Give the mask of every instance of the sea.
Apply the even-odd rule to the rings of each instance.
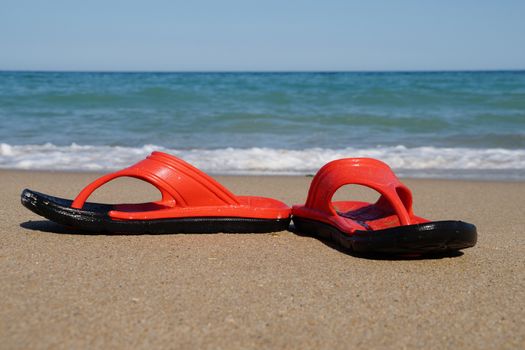
[[[0,168],[106,172],[128,166],[157,150],[173,154],[212,174],[273,175],[311,175],[330,160],[348,157],[372,157],[385,161],[402,177],[504,180],[525,180],[525,71],[411,72],[237,72],[184,73],[58,72],[5,72],[0,72]]]

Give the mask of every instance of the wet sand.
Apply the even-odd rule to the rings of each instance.
[[[2,349],[55,348],[170,348],[182,349],[313,348],[337,349],[360,348],[428,348],[517,349],[525,346],[525,183],[424,180],[405,180],[414,193],[415,213],[431,219],[460,219],[478,225],[478,245],[460,255],[420,260],[367,259],[346,254],[317,239],[288,232],[269,234],[217,234],[127,235],[81,235],[44,220],[21,206],[19,196],[22,189],[28,187],[42,192],[70,198],[98,174],[8,171],[0,171],[0,336]],[[236,194],[272,196],[291,204],[304,202],[311,177],[216,177]],[[93,200],[111,202],[156,199],[156,194],[145,184],[125,180],[113,183],[93,196]],[[358,198],[374,199],[369,191],[357,191]],[[344,191],[337,196],[344,199],[349,193]]]

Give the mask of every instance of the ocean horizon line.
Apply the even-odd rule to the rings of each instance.
[[[511,73],[525,72],[525,68],[516,68],[514,69],[438,69],[390,70],[111,70],[107,70],[57,69],[0,69],[0,73],[86,73],[90,74],[97,73],[136,74],[303,74],[339,74],[344,73],[361,74],[387,74],[391,73],[396,74],[413,73],[417,74],[426,73],[502,73],[508,72]]]

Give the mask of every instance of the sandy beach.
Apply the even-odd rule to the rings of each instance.
[[[416,214],[432,219],[460,219],[478,225],[478,245],[457,256],[418,260],[367,259],[346,254],[317,239],[288,232],[269,234],[230,234],[114,235],[80,235],[38,217],[20,205],[19,194],[25,187],[58,196],[71,197],[99,174],[10,171],[4,169],[0,174],[0,337],[1,349],[87,348],[259,349],[292,348],[346,349],[350,348],[511,349],[525,348],[525,183],[516,182],[449,181],[441,180],[405,180],[414,193]],[[291,205],[305,201],[311,177],[237,177],[216,177],[235,193],[275,197]],[[118,182],[95,194],[92,200],[110,202],[156,199],[155,194],[147,185],[130,180]],[[369,192],[358,194],[366,199]]]

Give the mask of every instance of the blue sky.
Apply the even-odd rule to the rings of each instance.
[[[81,1],[1,0],[0,23],[0,70],[137,70],[141,71],[322,70],[449,70],[478,69],[525,69],[525,1],[414,0],[368,1],[285,1],[218,0],[174,1]]]

